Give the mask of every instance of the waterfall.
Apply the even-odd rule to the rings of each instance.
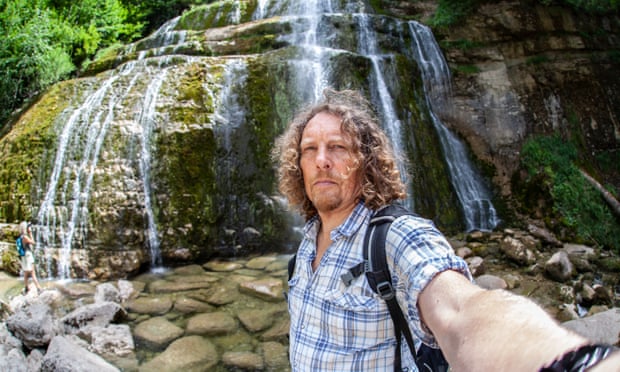
[[[465,145],[438,118],[437,113],[449,108],[450,103],[448,99],[451,94],[450,71],[436,42],[429,28],[412,21],[403,23],[408,26],[414,40],[412,47],[414,57],[422,72],[426,99],[432,121],[440,140],[450,176],[450,181],[454,188],[461,205],[465,221],[466,230],[492,230],[500,222],[491,200],[491,196],[485,185],[479,172],[474,168]],[[338,9],[329,1],[312,0],[286,3],[279,1],[260,0],[252,19],[259,19],[280,14],[295,15],[300,18],[298,22],[292,22],[294,32],[286,38],[289,43],[302,49],[299,60],[291,61],[295,68],[301,95],[312,93],[315,99],[319,98],[323,89],[330,85],[328,73],[327,57],[341,51],[330,46],[330,37],[320,25],[321,19],[335,16]],[[384,71],[384,66],[393,59],[393,55],[380,53],[372,21],[378,16],[364,12],[364,5],[357,2],[347,2],[344,6],[347,12],[353,13],[353,17],[357,25],[358,39],[357,53],[369,59],[372,67],[372,75],[369,80],[372,100],[376,105],[380,114],[384,128],[392,143],[396,154],[405,154],[405,147],[403,143],[402,123],[395,109],[395,99],[391,96]],[[400,161],[399,167],[403,180],[411,192],[412,188],[404,162]],[[406,203],[409,208],[415,209],[411,196]],[[402,30],[398,30],[402,37]]]
[[[104,141],[111,123],[119,120],[119,110],[123,109],[124,101],[131,98],[132,91],[141,79],[150,80],[134,118],[140,127],[140,147],[137,159],[143,188],[146,225],[145,232],[147,243],[151,253],[151,267],[158,268],[162,264],[157,233],[157,225],[154,217],[150,187],[151,139],[155,117],[155,106],[158,92],[167,71],[163,69],[154,77],[149,77],[145,62],[139,65],[134,61],[119,67],[118,72],[105,80],[98,89],[86,94],[86,98],[78,106],[70,105],[65,114],[58,118],[57,123],[62,126],[58,139],[52,170],[45,186],[45,192],[37,213],[37,250],[42,250],[43,261],[48,278],[55,274],[57,279],[69,279],[75,276],[71,271],[73,248],[83,247],[89,228],[89,201],[92,195],[93,182],[101,156]],[[120,82],[127,78],[129,82]]]
[[[391,57],[388,55],[380,55],[378,51],[376,38],[373,30],[370,24],[370,17],[364,13],[354,15],[359,27],[359,43],[358,48],[360,53],[371,60],[373,74],[371,84],[374,101],[379,102],[379,107],[382,117],[382,122],[386,133],[390,139],[393,147],[396,154],[404,154],[405,150],[402,139],[401,121],[396,113],[394,106],[394,102],[389,92],[381,67],[382,60]],[[399,159],[398,165],[402,180],[407,185],[407,189],[411,190],[411,186],[407,176],[407,171],[403,159]],[[406,200],[406,206],[413,211],[415,206],[411,197]]]
[[[88,214],[88,200],[92,183],[93,171],[97,163],[102,142],[113,116],[113,110],[119,99],[118,95],[108,97],[108,105],[103,105],[104,99],[110,94],[113,83],[118,79],[113,75],[98,89],[87,98],[81,106],[74,110],[64,126],[59,138],[54,165],[45,195],[37,216],[38,225],[37,247],[47,247],[55,244],[56,234],[60,239],[59,255],[56,269],[60,279],[70,278],[71,251],[76,233],[81,237],[87,234],[83,220]],[[51,251],[45,250],[47,272],[52,273]],[[103,122],[100,117],[105,113]]]
[[[218,183],[223,190],[233,190],[235,186],[232,183],[232,174],[239,166],[239,160],[232,139],[233,132],[241,126],[246,118],[245,108],[239,104],[237,95],[235,89],[243,86],[247,77],[247,72],[245,62],[238,60],[231,60],[224,67],[224,78],[223,85],[218,96],[213,98],[218,102],[216,111],[213,119],[218,137],[218,147],[222,147],[223,153],[217,166],[218,179]],[[235,195],[231,195],[232,201],[232,205],[225,206],[222,201],[221,208],[227,211],[227,222],[232,222],[238,220],[237,215],[242,209],[238,204],[238,200]],[[237,237],[232,236],[232,242],[233,246],[239,243],[233,240]]]
[[[289,35],[281,37],[287,42],[298,47],[300,51],[298,57],[288,61],[293,68],[297,81],[296,85],[297,89],[296,95],[306,102],[315,101],[321,98],[323,90],[328,87],[327,67],[327,58],[330,53],[321,43],[325,38],[320,25],[321,17],[334,11],[330,1],[312,0],[297,2],[290,2],[285,5],[278,1],[274,1],[271,9],[267,9],[267,5],[263,0],[259,5],[252,18],[258,19],[275,15],[275,12],[281,12],[289,17],[298,19],[291,22],[294,31]]]
[[[142,129],[140,141],[141,144],[140,149],[139,168],[142,176],[142,180],[147,226],[146,230],[148,245],[151,257],[151,270],[157,271],[162,268],[162,260],[160,250],[160,242],[158,237],[156,221],[154,216],[151,198],[151,183],[150,178],[151,156],[151,140],[156,114],[155,107],[159,91],[166,74],[165,69],[150,82],[147,88],[144,100],[141,106],[142,108],[138,113],[136,119]]]
[[[450,71],[430,29],[416,21],[410,21],[409,26],[414,41],[413,50],[416,60],[422,72],[426,97],[432,121],[438,133],[450,174],[452,183],[462,207],[467,231],[478,230],[488,231],[493,230],[500,222],[491,200],[491,195],[482,181],[482,177],[472,164],[466,148],[456,135],[449,130],[439,118],[437,113],[450,109],[451,85]]]

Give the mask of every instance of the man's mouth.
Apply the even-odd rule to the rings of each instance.
[[[326,179],[320,179],[322,180],[318,180],[313,183],[314,186],[324,186],[335,185],[335,181]]]

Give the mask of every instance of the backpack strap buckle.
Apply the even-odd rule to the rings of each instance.
[[[382,282],[377,284],[376,288],[378,293],[381,298],[387,301],[392,299],[395,297],[395,293],[393,289],[392,283],[388,281],[384,281]]]
[[[347,287],[350,286],[351,283],[355,278],[351,272],[352,271],[348,271],[341,275],[341,279]]]

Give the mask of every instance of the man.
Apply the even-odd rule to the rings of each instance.
[[[397,352],[393,327],[385,302],[373,292],[363,274],[350,283],[341,281],[341,274],[363,261],[362,242],[370,218],[376,210],[406,196],[389,141],[378,125],[370,106],[358,93],[350,91],[326,91],[324,101],[308,109],[295,118],[288,129],[278,140],[274,155],[279,161],[279,187],[291,205],[299,208],[307,220],[297,257],[294,274],[289,283],[290,341],[290,361],[294,371],[392,371],[395,353],[401,352],[403,370],[416,371],[416,366],[405,342]],[[612,353],[605,345],[591,349],[578,349],[588,344],[587,340],[562,328],[542,309],[527,299],[502,291],[483,290],[472,283],[466,263],[456,256],[446,240],[430,221],[412,216],[403,216],[393,222],[386,238],[386,255],[398,301],[406,316],[416,342],[440,347],[454,371],[536,371],[556,360],[568,366],[575,350],[595,363]],[[617,353],[598,364],[599,370],[616,370],[620,358]]]

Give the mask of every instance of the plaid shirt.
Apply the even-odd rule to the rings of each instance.
[[[290,361],[294,371],[392,371],[396,344],[392,321],[385,302],[371,289],[364,275],[359,276],[347,288],[340,276],[363,260],[363,238],[373,212],[360,202],[341,226],[331,232],[332,243],[324,255],[316,272],[312,271],[311,264],[316,254],[316,236],[321,223],[316,217],[308,221],[304,229],[304,237],[298,250],[294,274],[289,283],[288,306],[291,320],[290,335]],[[421,322],[417,306],[418,295],[436,274],[448,269],[453,269],[461,272],[471,279],[466,263],[455,255],[450,245],[430,221],[412,216],[403,216],[394,221],[389,230],[386,241],[386,255],[398,301],[407,317],[418,348],[421,341],[432,346],[436,346],[433,336]],[[402,370],[417,371],[416,367],[406,342],[402,340]]]

